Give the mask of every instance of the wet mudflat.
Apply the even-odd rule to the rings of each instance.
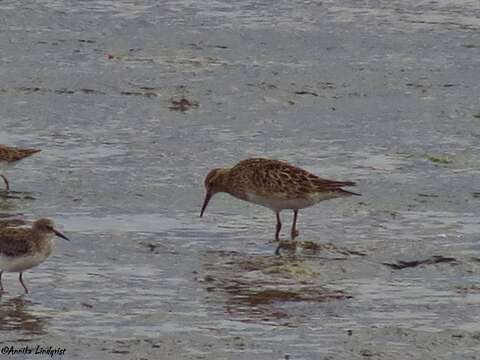
[[[56,253],[38,268],[24,274],[31,293],[25,297],[14,273],[2,276],[7,292],[0,298],[0,346],[66,348],[64,359],[479,359],[480,347],[480,157],[480,71],[480,7],[476,1],[399,2],[317,1],[264,2],[186,1],[42,1],[0,1],[0,143],[40,148],[44,151],[6,171],[13,191],[0,197],[0,224],[51,216],[73,241],[57,243]],[[203,178],[210,168],[232,164],[251,155],[284,159],[325,177],[357,181],[362,198],[333,200],[299,212],[300,245],[286,246],[280,258],[273,255],[274,216],[270,211],[222,195],[214,198],[203,219],[198,218],[203,195]],[[291,214],[284,214],[285,237]]]

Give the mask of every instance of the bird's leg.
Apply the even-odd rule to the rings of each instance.
[[[3,272],[4,271],[0,271],[0,292],[3,292],[4,291],[3,286],[1,279]]]
[[[275,251],[275,255],[280,255],[280,250],[282,247],[282,243],[279,242],[279,243]]]
[[[23,281],[22,276],[22,272],[20,272],[19,276],[19,280],[22,285],[24,289],[26,294],[30,293],[29,292],[26,286]]]
[[[4,182],[6,187],[6,191],[8,192],[10,188],[9,185],[9,183],[7,179],[4,175],[0,174],[0,178],[1,176]]]
[[[275,241],[280,241],[279,237],[280,231],[282,226],[279,212],[276,212],[276,216],[277,222],[276,226]]]
[[[280,245],[282,245],[280,241],[279,235],[281,228],[282,224],[281,223],[280,216],[279,212],[276,212],[277,224],[276,226],[275,241],[279,242],[278,243],[278,245],[275,251],[275,255],[280,255],[280,250],[282,246]]]
[[[291,230],[291,240],[293,241],[299,234],[298,230],[296,229],[296,225],[298,213],[298,210],[294,210],[293,222]]]

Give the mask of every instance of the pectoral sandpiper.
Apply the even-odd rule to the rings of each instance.
[[[12,147],[0,144],[0,169],[6,167],[34,154],[42,150],[34,149],[22,148]],[[0,174],[6,186],[6,190],[9,191],[10,187],[7,179],[4,175]]]
[[[28,290],[23,281],[22,276],[22,272],[38,265],[45,261],[50,255],[52,251],[54,243],[54,236],[60,237],[66,240],[70,240],[66,236],[54,228],[53,222],[49,219],[42,218],[34,222],[32,228],[14,227],[6,227],[0,229],[0,292],[3,292],[3,286],[1,280],[2,272],[19,272],[19,281],[27,294]]]
[[[291,239],[294,240],[299,235],[296,225],[299,210],[308,207],[325,200],[359,194],[342,189],[342,187],[356,185],[351,181],[334,181],[321,178],[302,169],[281,161],[261,158],[253,158],[241,161],[231,168],[219,168],[211,170],[205,179],[206,194],[200,215],[202,217],[209,202],[213,195],[220,192],[224,192],[240,199],[267,207],[275,212],[277,220],[275,240],[279,241],[281,226],[280,212],[285,209],[293,209],[293,222],[291,230]],[[274,253],[279,254],[280,244]]]

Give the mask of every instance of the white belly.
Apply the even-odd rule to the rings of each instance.
[[[44,261],[49,255],[45,253],[36,253],[36,254],[24,256],[15,257],[0,255],[0,270],[8,272],[21,272],[37,266]]]
[[[303,198],[290,199],[286,199],[280,194],[276,196],[268,197],[260,196],[256,194],[248,194],[248,201],[253,203],[267,207],[271,209],[276,212],[278,212],[284,209],[289,209],[296,210],[312,206],[318,202],[339,197],[339,194],[334,192],[323,192],[321,193],[315,193]]]

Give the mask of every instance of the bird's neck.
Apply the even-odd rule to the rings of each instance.
[[[53,246],[55,241],[55,236],[53,233],[49,232],[38,232],[36,235],[36,241],[39,246]]]
[[[232,187],[232,183],[229,174],[230,169],[223,169],[218,173],[217,178],[215,182],[215,187],[217,190],[217,192],[223,192],[230,193],[231,187]]]
[[[247,200],[247,195],[244,188],[242,181],[238,178],[230,174],[230,169],[226,169],[222,179],[221,186],[221,191],[229,194],[235,197],[243,200]]]

